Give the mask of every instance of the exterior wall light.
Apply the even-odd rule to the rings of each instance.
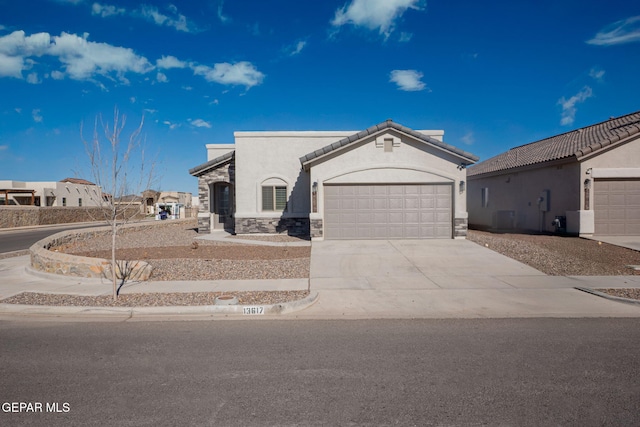
[[[589,210],[590,208],[590,197],[591,179],[585,179],[584,184],[584,210]]]
[[[465,191],[465,187],[466,187],[465,181],[460,181],[459,186],[459,192],[462,193]]]
[[[313,213],[317,213],[317,195],[318,185],[317,181],[314,181],[312,185],[312,211]]]

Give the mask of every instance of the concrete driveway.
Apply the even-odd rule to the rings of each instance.
[[[333,241],[313,242],[310,277],[316,290],[329,289],[442,289],[507,288],[512,277],[533,277],[546,276],[542,272],[469,241],[465,240],[375,240],[371,241]]]
[[[640,306],[621,303],[582,292],[574,287],[640,287],[640,276],[579,277],[549,276],[528,266],[467,240],[380,240],[376,241],[329,241],[313,242],[311,256],[310,289],[320,293],[315,305],[295,314],[297,318],[323,318],[330,314],[334,318],[435,318],[530,317],[640,317]]]

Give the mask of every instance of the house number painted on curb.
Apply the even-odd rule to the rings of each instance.
[[[262,306],[245,306],[247,307],[243,307],[243,314],[246,315],[263,315],[264,313],[264,307]]]

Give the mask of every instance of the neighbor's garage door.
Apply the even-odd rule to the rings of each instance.
[[[452,186],[447,184],[432,185],[324,185],[324,227],[326,239],[409,239],[432,238],[452,238]]]
[[[614,180],[604,179],[600,180],[596,179],[594,183],[594,202],[595,224],[595,233],[601,235],[640,235],[640,179],[634,179]]]

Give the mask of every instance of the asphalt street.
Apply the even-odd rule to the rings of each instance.
[[[546,319],[323,321],[258,321],[70,323],[27,321],[0,321],[0,404],[0,425],[123,425],[291,426],[296,425],[507,425],[530,426],[553,425],[640,425],[640,319]]]
[[[101,223],[83,223],[81,224],[72,224],[58,225],[47,227],[40,227],[28,229],[6,230],[0,231],[0,253],[10,252],[24,250],[28,249],[34,243],[48,236],[62,231],[94,227],[105,225]]]

